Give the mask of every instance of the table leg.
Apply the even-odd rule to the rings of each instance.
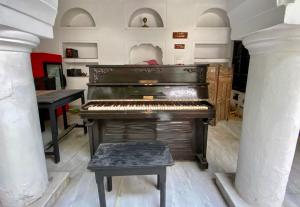
[[[160,175],[158,173],[157,178],[157,189],[160,190]]]
[[[45,125],[42,115],[41,117],[41,113],[39,117],[40,121],[41,131],[44,132],[45,130]]]
[[[52,108],[49,109],[50,120],[51,124],[52,140],[53,145],[54,159],[55,163],[58,163],[60,160],[59,148],[58,143],[58,129],[57,125],[56,112],[55,108],[50,107]]]
[[[94,132],[94,124],[96,123],[91,122],[93,123],[89,123],[88,125],[88,129],[89,133],[88,134],[89,138],[90,152],[90,158],[91,156],[91,159],[94,154],[95,153],[94,148],[94,141],[95,137]]]
[[[97,174],[97,172],[95,172],[96,180],[98,188],[98,193],[99,197],[100,207],[106,207],[105,193],[104,186],[104,176]]]
[[[160,172],[159,177],[160,179],[159,178],[160,182],[160,207],[165,207],[166,205],[166,169],[165,166],[161,172]]]
[[[112,177],[111,176],[107,176],[107,188],[108,192],[111,192],[112,190]]]
[[[63,117],[64,129],[67,129],[68,127],[67,113],[66,110],[66,105],[62,106],[63,113]]]
[[[84,105],[85,103],[84,91],[81,96],[81,104]],[[83,120],[84,130],[84,134],[88,133],[87,132],[86,122]]]

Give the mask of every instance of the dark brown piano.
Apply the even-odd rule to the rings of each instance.
[[[153,66],[137,65],[91,65],[89,68],[88,103],[82,106],[81,111],[81,117],[88,122],[91,154],[92,156],[100,143],[107,142],[116,142],[143,141],[156,139],[168,144],[171,150],[173,157],[177,160],[193,160],[197,158],[202,169],[207,169],[208,165],[206,158],[207,138],[208,122],[215,117],[215,111],[213,106],[207,102],[208,96],[208,86],[206,79],[207,65],[186,65],[182,66],[166,65]]]

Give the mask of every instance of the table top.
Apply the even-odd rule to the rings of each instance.
[[[69,97],[73,95],[84,92],[84,90],[82,89],[78,90],[40,90],[36,91],[37,98],[37,102],[40,103],[53,103],[65,98]]]
[[[112,143],[100,144],[95,154],[89,163],[88,168],[93,171],[97,170],[106,169],[118,169],[150,167],[157,167],[170,166],[174,164],[174,162],[170,153],[169,148],[167,145],[157,141],[152,141],[150,142],[140,142],[132,143],[134,142],[118,143]]]

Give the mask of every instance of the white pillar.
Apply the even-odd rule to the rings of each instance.
[[[236,177],[235,182],[235,186],[240,196],[249,204],[256,207],[281,207],[284,199],[288,179],[290,172],[296,146],[300,125],[300,26],[279,25],[273,28],[255,33],[250,35],[244,39],[244,45],[248,48],[251,55],[244,111],[244,116],[241,139]]]
[[[39,121],[38,112],[30,59],[30,54],[31,48],[35,47],[40,41],[36,36],[26,33],[12,30],[4,27],[0,27],[0,206],[7,207],[22,207],[36,200],[42,195],[46,188],[48,183],[48,179]]]

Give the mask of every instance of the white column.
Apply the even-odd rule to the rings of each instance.
[[[42,195],[46,188],[48,183],[48,179],[39,121],[38,112],[30,59],[30,50],[39,43],[39,39],[35,36],[27,33],[16,31],[0,26],[0,206],[7,207],[22,207],[36,200]]]
[[[249,50],[251,56],[246,95],[245,102],[244,116],[239,154],[237,170],[235,182],[235,186],[240,196],[249,204],[256,207],[281,207],[283,202],[288,179],[290,172],[296,146],[300,125],[300,26],[295,26],[282,25],[255,33],[245,38],[243,42]]]

